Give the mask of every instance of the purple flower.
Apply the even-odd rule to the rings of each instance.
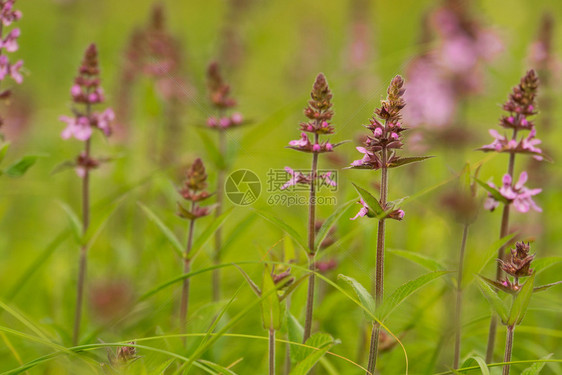
[[[542,150],[536,146],[540,144],[541,140],[535,138],[536,133],[536,129],[533,127],[527,137],[522,137],[518,143],[515,139],[510,139],[494,129],[490,129],[489,132],[494,138],[492,143],[481,147],[480,150],[485,151],[525,153],[533,154],[536,160],[543,160]]]
[[[64,122],[68,125],[61,134],[61,137],[66,140],[73,136],[77,139],[81,141],[86,141],[91,137],[92,131],[88,118],[84,116],[73,117],[63,116],[65,115],[59,117],[59,120]]]
[[[366,216],[369,212],[369,208],[368,207],[362,198],[359,199],[361,200],[357,203],[360,203],[362,206],[358,213],[352,218],[349,219],[351,220],[356,220],[357,218]]]
[[[301,133],[301,139],[297,140],[290,141],[289,144],[290,146],[301,147],[299,148],[307,147],[311,145],[310,141],[306,133]]]
[[[512,204],[520,212],[525,213],[532,209],[541,213],[542,209],[536,205],[532,198],[534,196],[540,193],[543,189],[529,189],[523,185],[527,182],[528,176],[525,171],[520,174],[518,182],[514,185],[512,185],[512,179],[509,174],[505,174],[502,180],[502,186],[498,189],[493,183],[489,183],[489,186],[499,191],[499,193],[509,202],[506,204]],[[492,211],[501,203],[495,199],[490,193],[488,198],[485,202],[484,207],[489,210]]]
[[[19,28],[15,28],[11,30],[1,42],[0,46],[1,48],[5,48],[7,52],[14,52],[18,50],[18,46],[17,39],[20,35],[20,33],[21,33]]]
[[[20,19],[21,19],[22,15],[21,11],[17,10],[13,10],[13,5],[15,2],[15,0],[8,0],[4,2],[0,2],[0,20],[5,28],[6,27],[11,25],[11,23]]]
[[[3,80],[7,75],[11,76],[16,83],[21,84],[24,79],[19,71],[23,64],[23,60],[20,60],[14,64],[10,64],[6,55],[0,55],[0,80]]]

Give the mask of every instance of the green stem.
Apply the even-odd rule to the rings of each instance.
[[[188,308],[189,304],[190,284],[190,277],[183,279],[180,309],[180,331],[182,334],[186,333],[186,327]],[[183,272],[185,275],[191,271],[191,261],[190,254],[192,247],[194,231],[195,219],[190,219],[188,238],[186,248],[183,259],[184,263]],[[195,202],[192,202],[192,213],[195,208]],[[182,340],[185,346],[186,341],[185,336]]]
[[[461,326],[462,304],[462,281],[463,277],[464,257],[465,251],[469,228],[469,224],[465,224],[464,226],[459,258],[457,281],[456,299],[455,328],[455,343],[454,358],[453,369],[458,369],[460,360],[461,338]]]
[[[504,357],[504,362],[510,362],[511,360],[513,343],[514,331],[515,326],[507,326],[507,332]],[[503,370],[502,375],[509,375],[510,371],[510,366],[509,364],[505,364],[503,368]]]
[[[305,325],[303,337],[303,342],[304,344],[311,334],[313,311],[315,280],[315,244],[315,230],[316,186],[318,159],[318,153],[314,151],[312,161],[310,189],[308,227],[308,244],[309,252],[308,259],[310,274],[308,282]],[[319,136],[315,133],[315,144],[318,144]]]
[[[218,172],[217,179],[217,187],[216,191],[217,199],[216,201],[217,205],[215,211],[215,215],[217,218],[222,214],[223,198],[223,192],[225,181],[225,168],[221,167]],[[215,232],[215,245],[213,261],[215,265],[220,264],[221,259],[222,237],[222,231],[220,227]],[[220,298],[220,270],[217,269],[213,271],[212,278],[213,301],[217,302]],[[226,139],[226,131],[221,129],[219,132],[219,150],[222,162],[225,163],[226,159],[227,146]]]
[[[493,357],[498,318],[495,314],[491,317],[489,332],[486,355],[486,363],[490,363],[493,361]],[[509,222],[510,204],[504,204],[500,232],[500,238],[504,238],[508,234],[509,228]],[[513,185],[515,158],[515,153],[511,152],[509,158],[508,169],[507,173],[511,177]],[[500,281],[503,275],[500,263],[498,261],[496,268],[496,281]],[[498,255],[497,259],[503,260],[504,258],[506,245],[502,245],[498,250]],[[516,140],[517,134],[517,129],[513,130],[512,140]]]
[[[381,219],[378,223],[377,243],[376,264],[375,287],[375,303],[378,308],[383,303],[384,288],[384,262],[385,240],[385,219]],[[381,327],[378,323],[374,323],[371,338],[368,366],[367,369],[368,370],[367,374],[374,374],[378,354],[378,350],[380,331]],[[384,210],[387,202],[388,188],[387,150],[383,147],[381,162],[382,162],[381,181],[381,196],[380,203]]]

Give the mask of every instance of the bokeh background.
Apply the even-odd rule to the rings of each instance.
[[[464,164],[482,162],[480,179],[499,182],[507,166],[507,155],[488,155],[474,150],[492,141],[487,129],[496,127],[508,94],[528,68],[538,68],[540,78],[548,76],[548,87],[540,89],[539,102],[546,103],[537,119],[537,135],[554,162],[533,163],[530,158],[517,156],[516,173],[526,169],[530,175],[528,186],[544,188],[536,200],[543,213],[512,214],[512,230],[517,230],[519,239],[531,240],[537,258],[560,256],[562,198],[558,96],[561,76],[559,55],[562,47],[561,6],[558,0],[459,1],[472,23],[466,29],[486,36],[470,47],[446,50],[450,29],[438,14],[443,2],[414,0],[380,1],[259,1],[255,0],[161,1],[164,30],[173,40],[176,67],[162,78],[141,74],[126,76],[136,55],[131,35],[150,26],[154,1],[26,0],[15,3],[23,11],[19,55],[25,62],[26,75],[8,106],[3,106],[6,138],[12,143],[8,158],[14,160],[25,154],[43,155],[22,179],[0,179],[0,267],[1,301],[23,313],[55,342],[70,347],[79,248],[71,235],[62,201],[80,212],[80,180],[71,169],[53,173],[61,163],[75,158],[82,148],[80,141],[62,141],[60,115],[70,115],[70,88],[86,46],[96,42],[108,104],[118,113],[114,134],[107,140],[97,133],[93,142],[94,154],[114,159],[92,173],[92,196],[94,223],[113,204],[119,205],[101,231],[90,252],[82,343],[113,342],[177,332],[178,283],[139,303],[137,297],[181,273],[181,266],[168,241],[139,209],[138,201],[151,208],[184,240],[187,232],[186,222],[176,216],[177,191],[187,167],[197,156],[206,161],[211,187],[218,171],[204,142],[217,134],[205,128],[206,118],[213,113],[205,87],[205,72],[210,61],[218,61],[243,114],[252,123],[228,133],[228,169],[251,169],[262,179],[264,190],[257,202],[247,207],[237,207],[222,229],[227,242],[222,262],[257,262],[263,259],[305,261],[305,254],[281,231],[254,213],[259,210],[271,213],[306,235],[306,206],[268,205],[267,173],[270,169],[309,168],[310,156],[284,148],[288,141],[299,138],[298,125],[316,75],[323,71],[334,94],[334,141],[351,140],[329,157],[321,156],[320,167],[339,169],[339,189],[333,194],[340,205],[356,197],[351,181],[376,192],[379,172],[340,169],[361,156],[354,149],[393,75],[400,74],[418,84],[409,100],[424,103],[427,119],[410,114],[413,129],[407,133],[404,154],[436,156],[426,162],[390,171],[390,199],[415,195],[404,207],[406,220],[387,225],[386,293],[428,270],[391,250],[408,250],[455,268],[462,228],[453,218],[443,197],[450,192]],[[408,354],[410,374],[430,374],[448,370],[452,361],[453,276],[433,282],[402,304],[387,324],[401,337]],[[372,285],[377,224],[371,220],[349,221],[359,208],[356,204],[337,224],[334,244],[319,254],[322,261],[334,260],[337,266],[324,274],[335,282],[340,272]],[[554,352],[553,358],[562,358],[562,295],[559,288],[534,296],[522,326],[517,328],[513,360],[535,359]],[[351,300],[322,281],[315,311],[316,328],[342,340],[332,351],[364,365],[367,348],[360,332],[371,330],[362,312]],[[215,314],[241,289],[222,320],[223,325],[255,298],[235,267],[222,271],[222,301],[212,303],[210,272],[194,277],[188,332],[206,332]],[[231,370],[241,374],[266,373],[267,341],[223,336],[204,357],[226,366],[241,359]],[[490,309],[473,282],[467,289],[463,315],[463,357],[485,351]],[[472,271],[480,265],[499,234],[500,210],[491,213],[482,211],[470,232],[466,261]],[[0,371],[7,371],[55,349],[7,333],[0,349]],[[36,374],[91,373],[102,371],[71,357],[63,356],[29,371]],[[383,374],[404,374],[404,354],[397,345],[380,355],[379,368]],[[232,327],[231,333],[265,336],[257,308]],[[153,373],[168,357],[143,350],[130,373]],[[361,370],[344,360],[329,355],[316,373],[359,374]],[[536,49],[546,15],[550,15],[552,44],[547,64]],[[146,344],[188,355],[201,339],[193,338],[185,351],[177,339],[156,340]],[[291,312],[302,321],[306,289],[301,286],[292,297]],[[1,325],[32,334],[31,330],[6,312],[0,314]],[[212,239],[194,263],[194,269],[211,266]],[[537,278],[541,284],[558,280],[562,265],[555,264]],[[244,265],[249,274],[259,279],[263,265]],[[415,64],[427,57],[431,70],[416,72]],[[542,373],[562,374],[562,367],[553,362]],[[319,206],[319,218],[328,217],[335,206]],[[496,265],[492,258],[481,273],[492,276]],[[104,349],[89,354],[99,362],[107,361]],[[504,334],[500,327],[497,347],[499,360]],[[212,219],[202,219],[196,233],[201,233]],[[284,346],[279,343],[277,361],[283,364]],[[467,56],[478,46],[472,66]],[[526,366],[514,366],[517,374]],[[466,63],[468,70],[455,70]]]

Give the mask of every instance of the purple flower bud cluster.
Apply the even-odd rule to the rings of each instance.
[[[300,139],[290,141],[287,147],[297,151],[312,153],[316,158],[319,153],[333,152],[331,151],[342,143],[333,144],[328,141],[321,141],[319,136],[333,134],[335,130],[330,122],[334,114],[332,107],[332,94],[324,74],[320,73],[316,78],[311,91],[311,98],[303,112],[309,121],[301,123],[299,127],[302,132]],[[331,179],[331,172],[323,174],[319,174],[315,177],[310,174],[306,174],[296,171],[288,167],[284,168],[291,177],[282,187],[281,190],[297,184],[312,184],[316,179],[323,180],[327,185],[336,186],[336,181]],[[307,133],[314,133],[313,140],[310,139]]]
[[[200,158],[197,158],[186,173],[186,179],[183,186],[179,191],[180,195],[187,201],[192,203],[190,209],[185,209],[178,201],[178,206],[179,210],[178,214],[180,217],[193,220],[210,214],[212,209],[210,206],[202,207],[198,203],[212,196],[212,194],[206,191],[207,185],[207,176],[204,164]]]
[[[519,282],[520,277],[527,277],[532,275],[534,270],[530,268],[532,262],[535,258],[535,254],[530,254],[530,247],[528,243],[521,242],[517,242],[515,248],[511,250],[509,257],[507,261],[500,259],[497,260],[500,268],[507,274],[505,278],[497,281],[485,280],[495,287],[507,293],[516,294],[520,291],[522,286]],[[511,280],[508,276],[511,276]]]
[[[370,124],[366,126],[372,133],[366,138],[364,147],[357,147],[356,149],[363,154],[362,158],[351,163],[351,168],[364,169],[371,169],[375,170],[388,167],[400,159],[394,151],[403,148],[401,134],[405,129],[401,123],[401,115],[400,111],[405,107],[405,102],[403,98],[405,91],[403,87],[405,82],[401,76],[395,76],[389,85],[387,99],[381,102],[381,107],[375,110],[375,115],[370,120]],[[383,165],[382,156],[383,150],[385,153],[385,165]]]
[[[73,137],[81,141],[85,141],[89,140],[95,128],[99,129],[108,137],[111,133],[111,123],[114,119],[114,113],[112,109],[108,108],[101,112],[96,112],[92,111],[92,106],[98,104],[103,103],[105,99],[100,84],[98,61],[98,52],[95,44],[91,44],[86,50],[82,64],[79,69],[79,74],[76,78],[71,90],[72,101],[78,106],[73,107],[74,117],[62,116],[59,119],[67,124],[67,126],[60,135],[64,140]]]
[[[103,90],[100,85],[98,61],[98,52],[95,44],[91,44],[86,50],[78,75],[75,79],[70,91],[72,100],[75,105],[73,108],[74,116],[60,116],[59,119],[67,125],[60,135],[64,140],[73,137],[81,141],[88,142],[96,128],[103,132],[105,136],[111,135],[111,123],[115,117],[113,110],[110,107],[102,111],[93,111],[92,107],[105,101]],[[79,177],[84,178],[88,170],[99,167],[100,161],[93,158],[87,153],[84,152],[78,156],[75,164],[77,173]]]
[[[220,72],[219,66],[217,62],[212,62],[209,66],[207,72],[207,83],[210,99],[213,105],[219,111],[219,116],[210,116],[207,121],[207,126],[212,129],[225,130],[243,125],[245,122],[242,114],[235,112],[230,115],[226,114],[226,110],[237,105],[237,101],[230,97],[230,85],[226,84]]]

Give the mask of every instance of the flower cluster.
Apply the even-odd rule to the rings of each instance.
[[[513,186],[512,182],[512,178],[509,174],[505,174],[502,181],[502,185],[499,189],[492,183],[487,184],[492,188],[498,191],[501,196],[506,200],[507,204],[512,204],[518,211],[523,213],[528,212],[531,208],[541,213],[541,208],[536,205],[532,198],[535,195],[539,194],[543,189],[530,189],[524,186],[528,178],[527,173],[526,172],[522,172],[517,183]],[[490,193],[484,205],[485,209],[492,211],[501,203]]]
[[[12,23],[21,19],[22,15],[21,11],[14,9],[15,0],[0,0],[0,81],[2,81],[9,76],[18,84],[22,84],[23,77],[20,71],[23,65],[23,60],[19,60],[13,63],[11,62],[6,53],[11,53],[18,50],[18,44],[17,40],[20,35],[20,28],[14,28],[5,35],[1,32],[7,27],[11,25]],[[0,92],[0,100],[6,100],[11,96],[11,91],[8,89]],[[0,127],[4,120],[0,118]]]
[[[518,282],[521,277],[527,277],[533,275],[533,269],[530,268],[531,264],[535,257],[535,254],[530,254],[530,247],[528,243],[521,242],[517,242],[515,248],[511,250],[509,259],[506,261],[499,259],[497,260],[501,269],[514,280],[510,280],[506,275],[505,279],[495,282],[486,280],[492,284],[495,287],[508,293],[517,294],[520,290],[522,285]]]
[[[178,201],[179,216],[188,219],[193,220],[210,214],[212,207],[208,206],[202,207],[197,204],[213,195],[205,190],[207,187],[207,174],[203,163],[201,159],[197,158],[186,173],[186,179],[183,186],[179,192],[184,199],[192,202],[191,209],[184,208]]]
[[[70,88],[72,100],[75,105],[73,108],[74,116],[60,116],[59,119],[67,124],[66,128],[62,131],[61,136],[64,140],[73,137],[81,141],[88,142],[96,128],[103,132],[108,137],[111,133],[111,123],[115,117],[113,110],[110,107],[100,112],[91,110],[93,106],[104,102],[105,98],[100,84],[98,60],[98,52],[95,44],[91,44],[86,50],[78,75],[74,81],[74,85]],[[77,174],[82,178],[86,175],[88,170],[93,169],[99,166],[100,161],[91,157],[88,152],[83,152],[78,157],[75,163]]]
[[[103,103],[104,99],[103,91],[100,84],[98,61],[98,52],[95,44],[91,44],[86,50],[82,64],[79,69],[79,75],[75,78],[75,82],[71,89],[71,95],[74,103],[83,107],[81,109],[76,105],[73,109],[75,117],[61,116],[59,119],[67,124],[61,135],[64,140],[73,137],[81,141],[86,141],[90,139],[94,128],[98,128],[108,137],[111,133],[111,129],[110,124],[114,117],[113,109],[109,108],[101,112],[93,112],[91,109],[92,105]]]
[[[209,66],[207,72],[207,83],[210,99],[213,105],[219,111],[219,116],[210,116],[207,121],[207,125],[209,128],[221,130],[227,129],[239,126],[245,123],[243,117],[240,113],[235,112],[229,115],[225,114],[226,110],[237,105],[237,101],[230,97],[230,86],[224,80],[220,72],[218,62],[212,62]]]
[[[403,97],[405,90],[403,89],[404,81],[401,76],[395,76],[389,85],[387,99],[382,101],[380,108],[375,109],[375,115],[370,120],[370,124],[366,126],[372,133],[365,139],[365,147],[357,147],[356,149],[363,154],[362,159],[356,160],[351,163],[351,168],[362,169],[375,169],[388,168],[400,160],[394,151],[403,148],[401,133],[406,129],[402,127],[401,121],[401,115],[400,111],[404,108],[405,104]],[[385,160],[383,166],[383,151],[385,155]]]
[[[328,141],[320,141],[320,135],[328,135],[333,134],[335,129],[330,123],[334,113],[332,109],[332,94],[325,76],[321,72],[316,78],[311,91],[311,98],[303,112],[309,121],[301,123],[299,127],[302,132],[300,139],[290,141],[288,148],[298,151],[312,153],[316,156],[321,153],[331,152],[342,143],[333,144]],[[313,180],[312,174],[306,174],[296,171],[288,167],[284,168],[291,177],[280,189],[284,189],[297,184],[311,184]],[[331,186],[336,186],[336,182],[331,177],[331,172],[323,174],[318,174],[315,178]],[[313,133],[315,138],[311,141],[306,133]]]
[[[523,153],[532,154],[536,160],[542,160],[544,156],[541,149],[535,146],[542,142],[535,138],[536,132],[533,121],[528,118],[536,114],[536,105],[535,100],[537,95],[538,85],[538,78],[534,70],[529,70],[526,75],[522,78],[518,86],[514,87],[513,91],[510,95],[508,101],[503,105],[503,109],[509,113],[501,117],[500,122],[500,126],[512,130],[513,136],[510,138],[491,128],[490,133],[494,138],[494,141],[490,144],[482,146],[480,150],[485,151],[489,151],[513,153]],[[517,138],[517,132],[527,130],[531,131],[527,137],[522,137],[518,142]]]

